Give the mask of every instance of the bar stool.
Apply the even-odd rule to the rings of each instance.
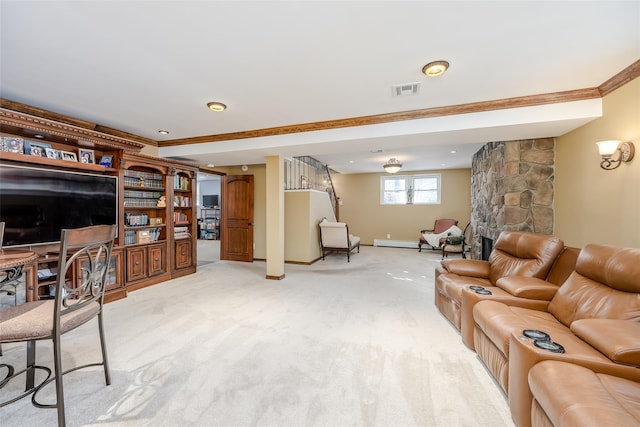
[[[55,299],[28,302],[0,312],[0,343],[27,342],[27,362],[25,370],[15,373],[9,368],[11,374],[4,379],[3,383],[23,372],[27,373],[27,391],[20,396],[3,404],[8,404],[32,392],[32,402],[34,406],[42,408],[57,408],[58,426],[65,426],[65,414],[63,384],[63,375],[89,366],[103,366],[106,385],[111,384],[107,358],[102,315],[104,288],[109,267],[116,230],[116,225],[100,225],[74,229],[62,229],[56,285]],[[102,356],[102,361],[75,367],[62,372],[62,362],[61,335],[74,329],[94,318],[97,317]],[[35,365],[36,340],[51,339],[53,343],[54,363],[54,377],[48,377],[39,385],[33,388],[33,377],[34,369],[41,368]],[[36,397],[39,391],[52,381],[55,381],[56,395],[56,404],[43,404],[37,401]],[[75,280],[70,275],[74,271],[76,275]]]

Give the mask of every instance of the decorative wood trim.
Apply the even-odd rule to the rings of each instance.
[[[605,82],[601,84],[598,88],[600,93],[603,97],[622,86],[628,83],[636,78],[640,77],[640,60],[638,60]]]
[[[211,175],[216,175],[220,177],[226,176],[228,174],[227,173],[216,171],[208,167],[204,167],[200,166],[198,169],[199,172],[205,173]]]
[[[46,110],[9,100],[0,97],[0,107],[6,109],[21,113],[70,125],[90,130],[95,130],[95,124],[90,122],[56,113]]]
[[[160,158],[155,156],[139,153],[132,153],[136,158],[143,159],[147,162],[160,162],[164,165],[169,164],[176,165],[180,168],[184,168],[188,167],[190,168],[199,169],[198,163],[186,160],[178,160],[170,158]]]
[[[65,123],[57,122],[50,119],[38,117],[10,110],[4,108],[0,108],[0,124],[27,129],[57,136],[66,139],[70,138],[77,139],[77,145],[91,147],[95,146],[108,147],[136,152],[143,148],[143,144],[107,134],[97,132]]]
[[[361,126],[392,122],[471,113],[558,103],[600,98],[599,88],[589,88],[568,91],[470,103],[440,107],[350,118],[276,127],[254,130],[170,140],[157,142],[159,147],[203,143],[262,137],[340,128]]]
[[[0,98],[0,108],[54,122],[61,125],[68,125],[72,127],[120,138],[127,141],[150,145],[157,146],[157,141],[108,127],[100,125],[87,121],[31,106],[2,98]]]
[[[90,122],[12,101],[0,98],[0,123],[27,128],[64,137],[70,136],[96,144],[114,147],[136,152],[146,145],[161,147],[245,139],[367,125],[480,112],[575,101],[599,98],[604,96],[640,76],[640,59],[596,88],[590,88],[543,94],[525,96],[399,112],[282,126],[252,130],[160,141],[154,140]],[[5,121],[12,116],[16,121]]]

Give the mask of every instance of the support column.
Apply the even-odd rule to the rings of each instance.
[[[285,277],[284,266],[284,171],[284,164],[282,156],[266,156],[266,279],[280,280]]]

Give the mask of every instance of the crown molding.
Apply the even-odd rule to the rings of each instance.
[[[0,108],[30,116],[32,124],[36,118],[68,126],[81,134],[87,135],[89,131],[99,136],[101,140],[109,138],[140,148],[140,144],[162,147],[246,139],[315,131],[370,125],[393,122],[507,109],[601,98],[640,76],[640,59],[597,87],[550,93],[517,97],[447,106],[333,120],[290,125],[221,134],[206,135],[193,137],[160,141],[147,138],[90,122],[12,101],[0,98]]]
[[[115,129],[100,125],[73,117],[61,114],[2,98],[0,98],[0,108],[8,110],[44,120],[48,120],[52,123],[67,125],[74,129],[81,129],[115,137],[124,141],[157,146],[157,141]]]
[[[45,118],[34,116],[17,111],[9,110],[5,108],[0,108],[0,125],[6,126],[17,129],[26,130],[47,135],[52,135],[66,142],[75,143],[80,146],[99,146],[117,148],[137,152],[143,148],[144,144],[108,134]]]
[[[597,87],[567,91],[518,97],[440,107],[350,118],[284,126],[237,132],[162,141],[158,143],[159,147],[215,142],[289,134],[368,125],[445,116],[482,112],[558,103],[584,100],[602,97]]]
[[[601,95],[603,97],[622,86],[628,83],[636,78],[640,77],[640,60],[638,60],[599,86],[598,88]]]

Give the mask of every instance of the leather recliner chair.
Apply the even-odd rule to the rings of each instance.
[[[573,272],[580,250],[579,248],[565,247],[554,263],[545,281],[534,277],[512,276],[497,279],[495,287],[484,287],[491,294],[482,294],[467,287],[462,290],[461,307],[461,337],[464,344],[474,351],[474,331],[473,308],[479,302],[485,300],[499,301],[507,305],[545,311],[559,287],[569,276]]]
[[[591,427],[614,426],[640,426],[640,382],[595,372],[590,369],[570,363],[546,360],[534,365],[529,372],[529,384],[533,397],[531,416],[532,427]]]
[[[510,231],[503,231],[496,241],[488,261],[461,259],[443,260],[435,273],[435,304],[443,315],[460,331],[461,321],[460,313],[462,302],[462,290],[472,285],[484,287],[495,287],[499,278],[510,276],[523,276],[545,279],[556,259],[564,247],[564,243],[559,237],[528,232]]]
[[[570,362],[604,374],[640,381],[640,336],[638,324],[640,320],[640,249],[590,244],[581,249],[574,271],[558,290],[545,311],[510,306],[494,301],[480,301],[473,307],[475,352],[507,394],[512,415],[518,427],[528,427],[531,423],[532,395],[529,388],[527,378],[530,369],[538,362],[549,359]],[[525,337],[525,330],[542,331],[551,337],[547,340],[537,340]]]

